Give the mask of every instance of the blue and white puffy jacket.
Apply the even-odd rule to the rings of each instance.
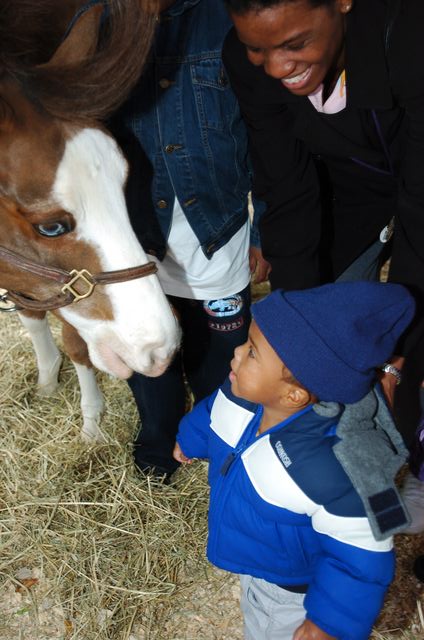
[[[219,390],[199,403],[181,421],[177,440],[186,457],[209,458],[210,507],[207,558],[218,567],[236,573],[251,575],[281,585],[309,584],[304,603],[308,618],[326,632],[341,640],[366,640],[382,605],[385,592],[393,577],[394,561],[392,538],[377,542],[373,536],[362,502],[332,450],[338,439],[335,433],[338,419],[320,416],[311,405],[260,436],[256,437],[262,414],[262,407],[234,397],[228,379]]]

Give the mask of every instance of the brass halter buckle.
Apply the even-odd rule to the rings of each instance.
[[[18,310],[17,306],[8,298],[8,291],[4,289],[0,289],[0,312],[13,312]]]
[[[72,276],[71,280],[62,287],[61,292],[64,294],[70,293],[74,298],[73,302],[77,302],[90,296],[92,293],[96,284],[91,273],[84,269],[78,271],[74,269],[70,272],[70,276]],[[81,293],[75,288],[75,283],[81,284],[87,288],[85,292]]]

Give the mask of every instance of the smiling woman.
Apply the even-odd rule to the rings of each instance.
[[[232,11],[232,16],[240,41],[245,45],[249,61],[256,66],[262,66],[267,74],[281,81],[289,90],[297,95],[307,95],[315,91],[322,82],[326,85],[326,90],[330,93],[344,65],[344,36],[345,24],[344,17],[351,7],[349,0],[325,0],[311,5],[308,0],[300,1],[290,0],[259,7],[259,3],[248,3],[249,9],[239,12],[233,6],[242,3],[228,3]]]

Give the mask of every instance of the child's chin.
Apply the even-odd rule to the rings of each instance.
[[[236,383],[235,381],[231,383],[231,391],[233,395],[237,397],[241,397],[240,393],[238,392]]]
[[[243,397],[238,390],[237,379],[236,375],[231,371],[229,375],[229,379],[231,384],[231,391],[234,396],[238,397],[243,399]]]

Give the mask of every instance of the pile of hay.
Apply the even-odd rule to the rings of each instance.
[[[173,484],[166,486],[142,477],[135,471],[132,461],[131,446],[138,419],[136,410],[126,384],[99,374],[99,380],[105,394],[107,409],[102,425],[109,442],[90,446],[80,443],[81,420],[77,380],[72,365],[66,360],[61,372],[61,384],[52,398],[38,398],[36,394],[36,368],[30,341],[16,317],[1,315],[0,320],[0,455],[1,459],[0,502],[0,640],[47,640],[55,638],[70,640],[220,640],[242,638],[236,578],[210,568],[204,557],[208,497],[205,463],[196,463],[179,471]],[[405,628],[414,622],[416,630],[403,638],[423,638],[416,612],[416,600],[423,595],[418,584],[400,594],[398,586],[393,593],[378,629]],[[407,538],[406,557],[414,557],[418,538]]]

